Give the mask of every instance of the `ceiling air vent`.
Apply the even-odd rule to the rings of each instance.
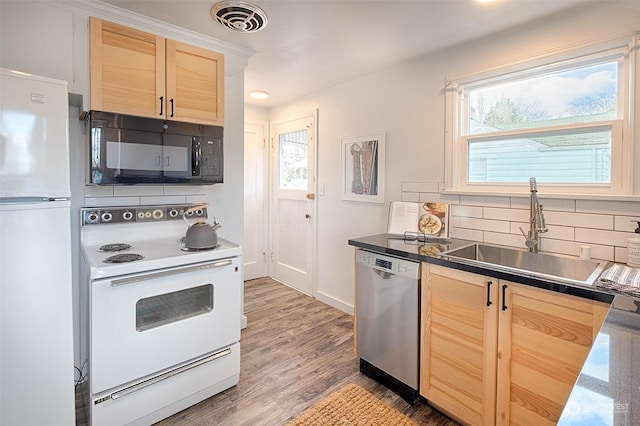
[[[220,24],[232,30],[242,32],[255,32],[264,28],[267,24],[267,14],[259,7],[249,3],[241,1],[223,1],[214,5],[211,9],[211,16]]]

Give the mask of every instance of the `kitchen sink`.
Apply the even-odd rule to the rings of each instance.
[[[469,245],[443,252],[441,256],[452,261],[503,271],[519,275],[530,276],[557,282],[585,285],[593,285],[607,265],[607,261],[586,260],[574,257],[530,252],[520,249],[478,243],[474,243]]]

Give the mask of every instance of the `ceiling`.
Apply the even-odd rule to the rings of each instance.
[[[470,40],[539,18],[590,0],[498,0],[493,3],[478,3],[472,0],[399,0],[383,1],[351,0],[247,0],[263,9],[269,18],[265,29],[252,33],[243,33],[231,30],[215,22],[210,15],[210,9],[219,0],[103,0],[103,2],[249,49],[255,52],[249,59],[245,74],[245,103],[269,108],[446,47]],[[270,97],[265,100],[254,100],[247,97],[250,90],[269,91]]]

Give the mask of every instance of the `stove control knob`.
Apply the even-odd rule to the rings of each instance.
[[[179,212],[174,208],[169,211],[169,216],[172,218],[174,218],[178,216]]]
[[[99,214],[96,212],[89,212],[86,217],[86,222],[89,223],[93,224],[98,223],[99,218]]]
[[[128,221],[132,219],[133,217],[133,213],[130,211],[128,210],[123,213],[122,218],[126,221]]]
[[[155,209],[152,213],[153,218],[156,220],[161,220],[164,216],[164,211],[160,209]]]
[[[113,218],[112,214],[111,213],[107,211],[102,213],[101,218],[102,222],[110,222]]]

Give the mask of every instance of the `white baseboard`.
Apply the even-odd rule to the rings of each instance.
[[[318,290],[315,294],[316,299],[322,302],[353,316],[354,312],[353,306],[346,303],[333,297],[319,291]]]

